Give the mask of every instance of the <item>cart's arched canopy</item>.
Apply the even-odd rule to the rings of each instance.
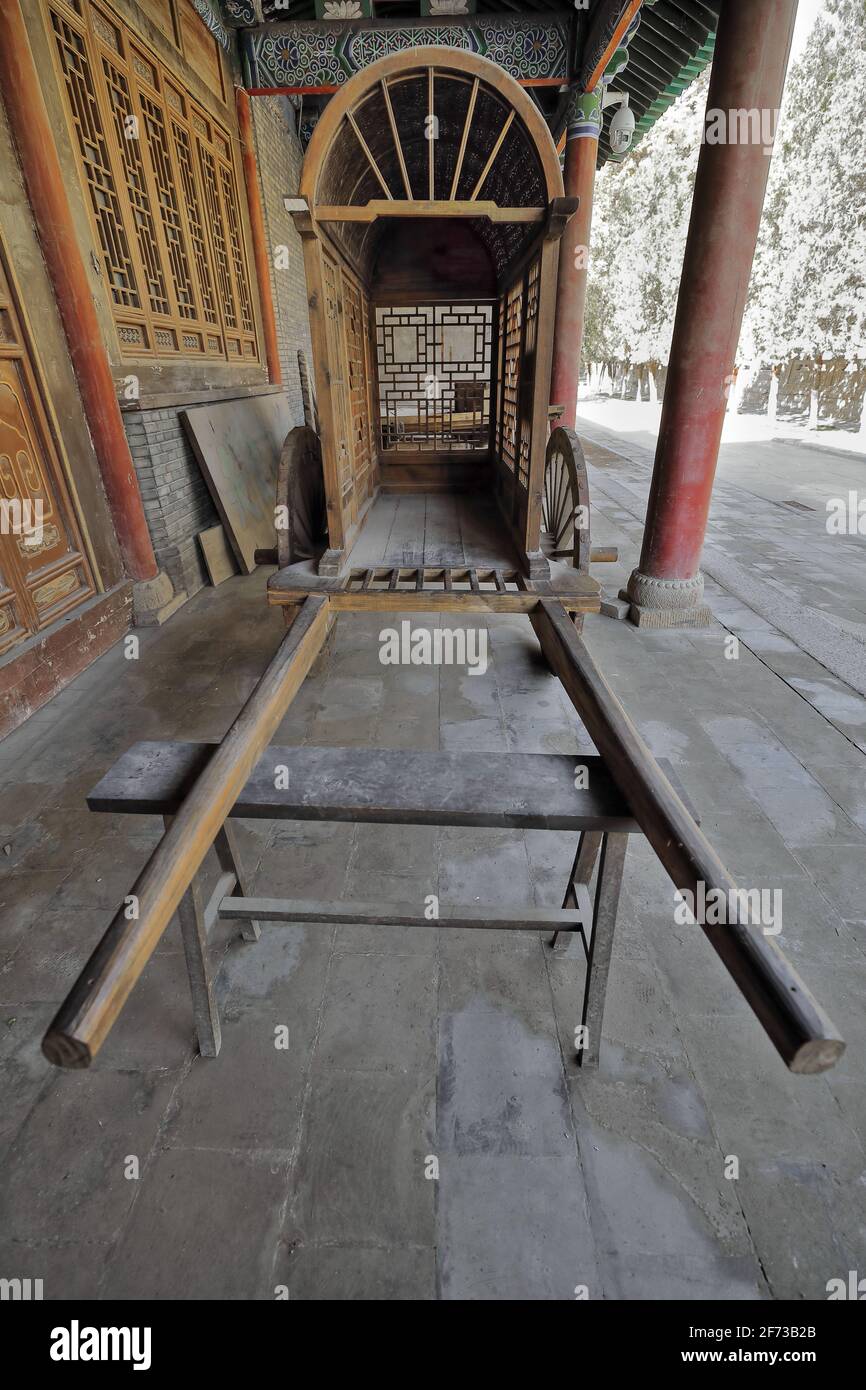
[[[552,200],[563,195],[562,175],[552,137],[534,102],[518,84],[493,63],[476,55],[433,45],[389,56],[358,73],[330,102],[316,128],[305,159],[300,190],[315,218],[328,226],[329,234],[360,270],[369,274],[382,233],[393,217],[464,217],[485,246],[498,276],[516,263],[540,231]]]

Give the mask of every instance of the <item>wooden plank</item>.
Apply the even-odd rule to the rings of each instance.
[[[92,1061],[165,929],[184,896],[237,797],[310,668],[328,632],[329,613],[327,600],[310,599],[303,607],[246,704],[178,806],[176,816],[130,891],[138,899],[138,917],[130,922],[121,907],[57,1013],[43,1040],[43,1052],[50,1062],[67,1067],[84,1067]]]
[[[611,773],[676,888],[696,895],[700,883],[707,894],[719,889],[727,903],[736,902],[737,884],[715,853],[592,660],[562,605],[545,600],[531,619],[543,651],[564,686],[591,738],[604,756]],[[755,926],[730,920],[722,925],[702,924],[703,931],[789,1068],[796,1073],[817,1073],[832,1067],[845,1049],[842,1037],[773,940]]]
[[[217,586],[226,579],[238,573],[238,566],[222,525],[217,525],[206,530],[199,532],[197,537],[211,584]]]
[[[455,201],[467,145],[472,123],[479,87],[479,78],[475,77],[472,88],[453,177],[450,193],[451,202]]]
[[[275,537],[274,518],[278,461],[285,438],[294,423],[286,393],[275,393],[193,408],[179,413],[241,571],[250,574],[255,568],[255,549],[273,546]]]
[[[485,591],[450,587],[427,589],[346,590],[343,579],[327,580],[290,567],[271,576],[268,582],[268,603],[273,606],[295,606],[311,593],[328,595],[334,613],[349,611],[375,612],[426,611],[476,613],[527,614],[535,610],[542,598],[556,598],[571,612],[600,612],[600,586],[592,577],[569,571],[557,577],[556,586],[544,581],[534,581],[531,587],[518,591]],[[511,563],[501,564],[501,554],[481,563],[483,568],[511,570]],[[416,570],[418,560],[410,550],[401,562],[401,568]],[[456,574],[450,577],[456,583]]]
[[[502,146],[516,114],[513,108],[505,120],[490,154],[470,196],[470,201],[473,202],[477,200],[478,195],[483,187]]]
[[[435,141],[433,137],[435,129],[435,71],[432,65],[428,69],[428,113],[427,124],[428,164],[428,178],[429,186],[428,195],[431,202],[435,201]]]
[[[396,903],[330,902],[306,900],[226,897],[219,916],[227,920],[244,920],[251,918],[269,922],[418,927],[436,930],[437,928],[530,931],[546,932],[552,927],[562,931],[575,931],[581,926],[582,919],[580,911],[520,906],[498,909],[482,905],[440,905],[438,918],[430,920],[417,913],[417,905]]]
[[[392,200],[393,196],[379,166],[362,134],[352,113],[348,111],[347,118],[361,147],[365,154],[370,166],[385,194],[387,200]]]
[[[352,222],[369,223],[386,217],[413,218],[486,218],[495,223],[539,224],[547,221],[548,209],[544,207],[500,206],[488,200],[462,200],[454,202],[427,199],[397,200],[376,200],[357,205],[318,205],[315,210],[316,221],[320,223],[337,222]]]
[[[535,829],[637,831],[636,823],[600,757],[586,755],[448,752],[269,746],[239,791],[228,814],[233,817],[394,824],[400,823]],[[128,749],[87,796],[90,810],[118,814],[172,814],[212,762],[219,745],[193,742],[143,741]],[[274,768],[287,768],[286,788],[275,788]],[[586,768],[586,787],[575,788],[575,767]]]
[[[381,88],[386,107],[393,140],[398,159],[407,199],[411,200],[413,195],[400,138],[393,110],[387,81],[383,80],[381,84]]]

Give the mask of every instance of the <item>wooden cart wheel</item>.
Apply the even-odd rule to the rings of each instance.
[[[588,479],[585,458],[578,436],[570,428],[560,427],[552,432],[547,446],[542,501],[542,549],[549,560],[569,561],[580,573],[588,573],[590,560],[590,519]]]
[[[277,559],[280,567],[318,556],[327,545],[327,519],[320,442],[317,433],[307,426],[299,426],[292,429],[287,436],[280,457],[277,480],[277,507],[286,507],[286,512],[277,514],[278,522],[286,522],[277,526]]]

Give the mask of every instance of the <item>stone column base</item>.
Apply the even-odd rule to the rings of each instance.
[[[703,603],[704,581],[701,573],[691,579],[685,580],[655,578],[635,570],[630,577],[627,589],[620,591],[620,597],[630,603],[629,621],[640,628],[665,629],[677,627],[705,627],[711,620],[711,610]]]
[[[163,570],[154,579],[136,582],[133,588],[133,613],[135,626],[160,626],[181,607],[188,597],[185,590],[176,595],[171,579]]]

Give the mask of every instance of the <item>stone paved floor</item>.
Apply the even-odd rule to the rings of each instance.
[[[673,926],[671,884],[640,840],[630,848],[598,1074],[581,1075],[572,1054],[584,975],[575,946],[555,957],[534,937],[391,929],[265,927],[260,943],[247,946],[220,927],[223,1051],[216,1062],[196,1056],[178,929],[169,929],[91,1071],[60,1074],[40,1058],[41,1032],[159,835],[147,818],[92,816],[82,805],[87,790],[133,738],[219,738],[280,640],[280,620],[264,606],[262,573],[203,592],[161,631],[143,633],[138,662],[116,648],[0,747],[0,1276],[43,1278],[46,1297],[270,1298],[284,1284],[293,1298],[569,1298],[584,1284],[592,1298],[823,1298],[827,1279],[864,1269],[866,906],[866,703],[752,609],[715,587],[709,597],[720,621],[705,631],[650,634],[598,617],[586,623],[589,646],[656,753],[670,758],[724,859],[744,882],[783,889],[785,949],[849,1040],[841,1065],[824,1077],[790,1077],[696,927]],[[341,745],[578,752],[590,747],[558,684],[542,667],[526,620],[490,619],[491,664],[485,676],[380,666],[379,619],[340,619],[332,658],[303,688],[276,740]],[[247,865],[261,894],[404,901],[436,891],[446,900],[558,904],[573,852],[572,838],[556,834],[237,822]],[[623,547],[618,571],[598,571],[610,588],[632,568],[639,531],[629,508],[605,492],[612,468],[598,470],[594,539]],[[639,462],[621,464],[620,485],[640,489]],[[725,636],[741,634],[739,660],[725,659]],[[278,1025],[289,1025],[290,1049],[273,1046]]]

